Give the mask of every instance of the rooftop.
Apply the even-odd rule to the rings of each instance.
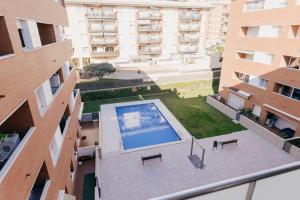
[[[98,165],[97,172],[101,189],[101,196],[105,199],[132,199],[147,199],[157,197],[195,187],[209,184],[221,181],[226,179],[233,178],[269,169],[296,161],[293,157],[288,154],[260,136],[249,130],[238,132],[232,134],[197,140],[206,150],[204,162],[205,166],[203,170],[195,168],[187,157],[189,155],[191,143],[188,141],[181,143],[169,145],[127,153],[114,152],[103,154],[101,160],[96,164]],[[238,145],[232,144],[224,146],[223,150],[220,146],[217,150],[212,150],[212,145],[214,140],[221,141],[230,139],[238,139]],[[151,154],[162,153],[162,162],[158,159],[146,161],[144,166],[141,161],[141,156],[152,155]],[[195,153],[200,154],[201,152],[197,145],[194,146]]]

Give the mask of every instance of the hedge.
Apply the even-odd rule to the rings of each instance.
[[[157,87],[156,85],[154,86],[149,86],[150,88],[150,90],[148,90],[148,86],[143,86],[135,87],[138,89],[135,91],[131,88],[114,89],[110,90],[95,91],[89,92],[85,92],[81,94],[82,101],[86,102],[89,101],[94,101],[98,100],[115,98],[126,97],[132,96],[149,94],[154,93],[169,92],[173,92],[170,90],[161,90],[158,85]]]

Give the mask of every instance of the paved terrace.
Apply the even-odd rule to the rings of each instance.
[[[275,146],[260,136],[248,130],[239,132],[227,135],[199,140],[199,143],[206,148],[205,163],[205,167],[203,170],[194,168],[187,156],[190,151],[190,142],[186,142],[172,145],[168,145],[157,148],[121,154],[117,152],[109,153],[104,155],[99,164],[99,180],[103,200],[117,200],[121,199],[138,200],[152,198],[194,187],[208,184],[226,179],[240,176],[259,171],[268,169],[295,161],[290,155]],[[214,140],[226,140],[235,138],[239,140],[237,148],[234,144],[224,146],[224,149],[212,150],[212,144]],[[162,162],[158,159],[146,161],[144,167],[141,161],[141,156],[150,155],[156,153],[162,153]],[[196,145],[195,149],[201,150]]]

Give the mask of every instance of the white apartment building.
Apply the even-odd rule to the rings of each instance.
[[[153,63],[157,63],[161,60],[186,59],[192,57],[197,59],[205,56],[207,26],[209,10],[213,8],[211,3],[188,1],[183,2],[179,1],[159,1],[149,0],[145,1],[137,0],[117,0],[119,1],[109,0],[100,1],[94,0],[66,0],[65,2],[70,25],[65,29],[66,37],[72,40],[74,53],[71,61],[73,66],[81,68],[87,64],[108,61],[115,63],[127,63],[145,61]]]

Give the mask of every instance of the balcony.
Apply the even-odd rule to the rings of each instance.
[[[88,29],[90,33],[95,33],[99,32],[106,33],[117,33],[118,31],[118,29],[116,25],[114,24],[106,24],[108,25],[100,24],[90,24],[89,28]]]
[[[183,24],[179,25],[179,31],[184,32],[199,32],[200,30],[200,26],[197,24]]]
[[[197,53],[198,51],[198,47],[199,49],[198,45],[180,45],[178,49],[178,52],[181,53]]]
[[[95,11],[89,10],[86,15],[88,19],[101,19],[116,20],[117,18],[117,12],[115,11]]]
[[[24,147],[27,143],[33,133],[34,133],[35,127],[28,102],[26,101],[3,122],[0,126],[0,182],[11,167],[18,156],[21,152]]]
[[[199,21],[201,20],[201,16],[199,12],[184,12],[179,14],[179,19],[182,20],[199,20]]]
[[[161,25],[139,25],[137,28],[138,31],[141,32],[161,32],[162,30]]]
[[[150,44],[157,43],[161,43],[161,39],[160,35],[153,36],[149,35],[150,36],[140,35],[139,38],[139,43],[142,44]]]
[[[159,46],[148,46],[144,47],[140,47],[139,51],[139,55],[157,55],[161,54],[161,47]]]
[[[189,35],[183,34],[178,37],[178,41],[181,43],[195,43],[199,42],[199,36],[197,35],[191,35],[193,34]]]
[[[287,56],[283,56],[282,65],[282,67],[285,67],[289,69],[293,69],[299,71],[300,71],[300,57]]]
[[[300,101],[300,89],[298,88],[297,88],[290,86],[278,83],[275,83],[273,90],[273,92],[277,93],[291,99],[298,101]]]
[[[51,76],[49,80],[51,89],[52,95],[55,95],[62,84],[63,82],[63,78],[62,71],[60,68],[56,73]]]
[[[3,56],[8,55],[10,54],[13,54],[14,52],[9,35],[6,25],[6,24],[5,20],[3,16],[0,16],[0,36],[1,34],[0,41],[0,59],[2,55]]]
[[[263,25],[259,26],[251,26],[241,27],[241,36],[248,37],[253,37],[270,38],[277,38],[279,35],[281,30],[281,26],[269,25]]]
[[[69,100],[69,104],[71,108],[72,112],[74,110],[76,101],[77,100],[77,96],[78,96],[80,92],[79,93],[79,89],[74,89],[70,95]]]
[[[273,59],[274,55],[270,53],[256,51],[238,50],[237,53],[237,58],[244,60],[251,61],[251,62],[255,62],[263,64],[271,65],[273,63]]]
[[[288,37],[291,38],[295,39],[299,39],[300,37],[300,25],[291,25],[289,29]]]
[[[266,128],[274,133],[280,137],[284,139],[288,139],[294,137],[296,131],[296,125],[285,119],[269,111],[267,111],[267,115],[264,124],[265,128]]]
[[[137,15],[137,19],[140,20],[160,20],[162,19],[162,15],[159,10],[152,10],[150,11],[138,11]]]
[[[120,53],[118,49],[111,51],[92,51],[91,54],[93,57],[101,57],[103,58],[108,57],[117,57],[121,54]]]
[[[48,171],[45,163],[44,162],[41,168],[37,178],[35,181],[34,185],[28,198],[28,200],[34,200],[41,199],[45,199],[47,194],[50,183],[50,181]]]
[[[117,37],[100,37],[92,36],[90,40],[90,44],[97,45],[115,45],[119,44],[119,41]]]
[[[288,3],[288,1],[286,0],[254,0],[250,1],[247,1],[245,4],[244,10],[247,11],[254,11],[268,9],[272,9],[286,7]]]
[[[62,135],[64,135],[68,126],[68,124],[70,120],[70,111],[68,106],[67,106],[61,118],[59,125],[60,131]]]

